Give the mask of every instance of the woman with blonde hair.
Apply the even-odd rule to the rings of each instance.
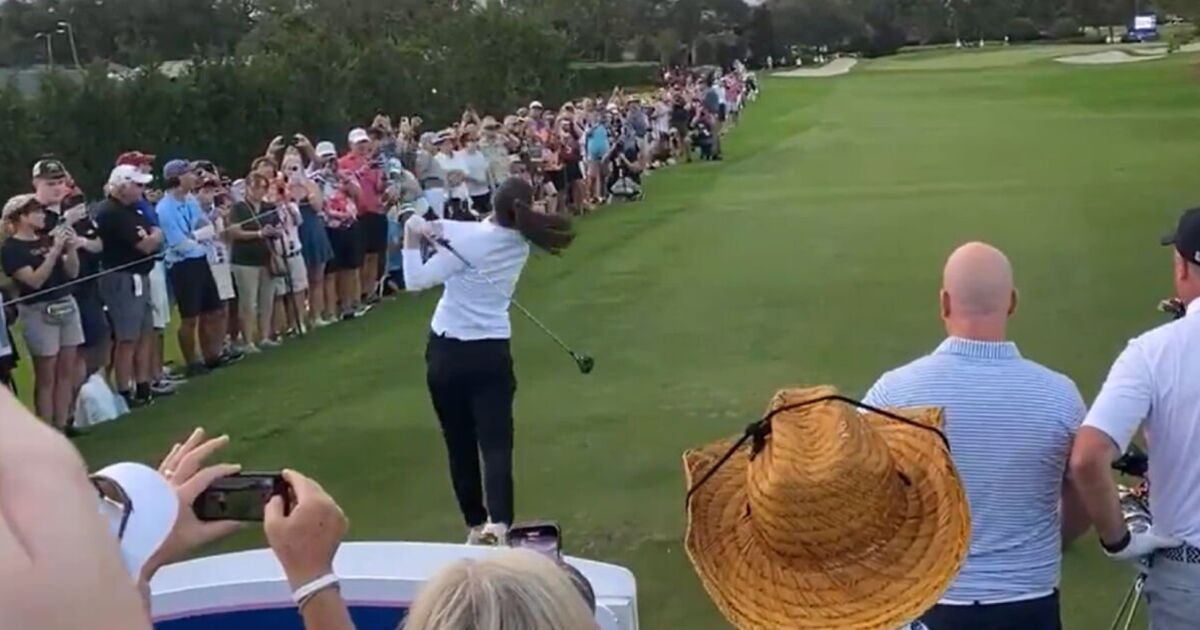
[[[528,550],[504,550],[478,560],[461,560],[446,567],[427,583],[414,602],[401,629],[408,630],[596,630],[597,625],[583,597],[566,572],[546,557]]]
[[[32,195],[19,195],[4,204],[0,220],[3,243],[0,247],[0,268],[13,282],[22,300],[17,306],[25,340],[34,361],[35,408],[39,416],[59,430],[67,431],[77,384],[76,349],[85,342],[78,305],[70,291],[70,282],[79,275],[80,262],[77,252],[81,241],[68,225],[46,232],[46,208]]]

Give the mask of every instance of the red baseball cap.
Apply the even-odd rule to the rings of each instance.
[[[120,154],[117,158],[115,166],[127,165],[140,166],[153,164],[156,158],[155,155],[143,153],[139,151],[131,151]]]

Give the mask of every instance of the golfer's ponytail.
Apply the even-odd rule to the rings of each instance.
[[[527,181],[514,177],[504,182],[495,194],[494,202],[496,223],[501,226],[516,229],[529,241],[538,247],[552,254],[558,254],[572,243],[574,236],[569,217],[538,212],[533,209],[533,188]]]

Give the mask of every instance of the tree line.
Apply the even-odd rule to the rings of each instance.
[[[502,5],[509,14],[536,29],[562,38],[570,58],[591,61],[653,60],[668,63],[722,63],[738,57],[764,62],[767,55],[781,57],[798,48],[825,48],[885,55],[904,45],[1009,38],[1013,40],[1077,36],[1081,28],[1129,24],[1135,13],[1159,10],[1190,18],[1200,16],[1200,0],[849,0],[764,0],[752,5],[743,0],[489,0],[488,6]],[[9,0],[0,4],[0,67],[47,63],[46,38],[53,39],[58,63],[73,63],[69,35],[74,35],[76,50],[83,63],[104,60],[134,66],[167,59],[227,57],[257,53],[298,15],[361,43],[378,37],[422,41],[428,29],[456,21],[480,9],[475,0],[139,0]]]
[[[656,79],[652,68],[579,67],[572,62],[640,59],[669,64],[727,64],[739,58],[764,66],[768,56],[788,62],[797,51],[823,49],[886,55],[904,45],[962,40],[1075,36],[1081,27],[1128,23],[1137,7],[1148,11],[1148,0],[768,0],[752,6],[740,0],[495,0],[482,6],[475,0],[5,0],[0,3],[0,67],[47,63],[46,40],[53,42],[58,69],[73,68],[76,53],[83,69],[50,73],[36,94],[18,94],[11,83],[0,92],[0,184],[5,192],[25,188],[29,164],[45,152],[62,155],[91,190],[96,188],[116,153],[136,148],[166,155],[205,156],[239,169],[275,134],[299,132],[339,140],[349,122],[366,122],[377,112],[420,114],[433,124],[452,120],[466,104],[488,112],[505,112],[533,98],[554,101],[610,90],[614,85],[649,85]],[[158,61],[192,59],[193,71],[172,79],[150,70]],[[1155,0],[1170,10],[1190,17],[1200,0]],[[111,79],[111,62],[139,69],[131,78]]]

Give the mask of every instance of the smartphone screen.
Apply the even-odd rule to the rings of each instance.
[[[547,522],[538,523],[522,524],[514,525],[509,531],[507,537],[509,546],[515,548],[526,549],[537,552],[557,561],[561,555],[561,532],[557,523]]]
[[[242,473],[217,480],[197,497],[192,508],[201,521],[214,521],[225,520],[259,522],[263,521],[266,504],[276,493],[288,498],[288,489],[286,483],[278,473]]]

